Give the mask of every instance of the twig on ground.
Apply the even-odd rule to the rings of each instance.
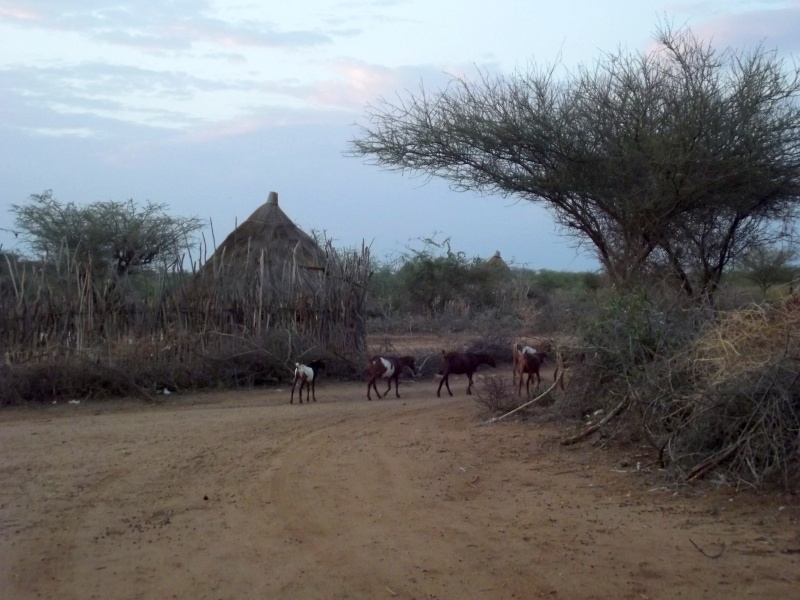
[[[629,398],[625,397],[622,402],[613,409],[609,414],[596,424],[571,437],[561,440],[561,445],[570,445],[579,441],[587,437],[601,428],[625,408],[630,402]]]
[[[714,455],[703,461],[692,469],[687,476],[685,480],[686,482],[690,482],[700,478],[715,467],[724,461],[736,451],[742,442],[743,438],[740,438],[740,440],[723,451]]]
[[[547,396],[553,389],[556,385],[554,382],[546,391],[537,397],[514,409],[498,417],[493,418],[487,421],[486,424],[494,423],[499,421],[534,403]]]
[[[725,549],[725,543],[723,543],[719,552],[713,555],[708,554],[701,548],[689,537],[689,540],[696,549],[702,554],[708,558],[712,559],[716,559],[721,556]]]

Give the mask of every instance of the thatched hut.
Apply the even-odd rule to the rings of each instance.
[[[334,346],[341,351],[364,348],[366,335],[363,319],[367,280],[369,275],[368,248],[362,248],[360,252],[339,252],[328,243],[322,247],[287,216],[278,204],[278,193],[270,192],[267,201],[231,232],[199,270],[195,284],[196,297],[202,298],[205,312],[211,310],[231,325],[254,333],[276,328],[285,329],[323,345]]]
[[[200,278],[206,286],[210,275],[218,285],[222,276],[226,281],[226,287],[249,287],[257,276],[262,300],[272,304],[289,305],[298,301],[297,296],[313,296],[320,284],[327,262],[326,251],[321,248],[313,238],[297,226],[279,207],[277,192],[269,192],[268,200],[231,232],[201,269]]]
[[[488,265],[495,267],[501,270],[508,270],[509,267],[502,257],[499,250],[494,253],[494,255],[486,261]]]
[[[303,269],[323,270],[326,259],[325,252],[314,239],[296,225],[281,209],[278,202],[278,194],[274,191],[269,193],[267,201],[257,209],[224,240],[206,265],[218,263],[220,266],[227,257],[230,267],[241,270],[247,270],[256,267],[262,255],[269,262],[274,264],[285,263],[290,259]]]

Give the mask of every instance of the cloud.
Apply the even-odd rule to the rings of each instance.
[[[439,67],[432,65],[407,65],[396,69],[352,59],[342,59],[331,64],[330,68],[333,75],[330,79],[318,82],[310,86],[310,93],[314,103],[323,106],[337,107],[360,111],[380,98],[419,92],[421,86],[429,92],[446,87],[450,79],[477,76],[475,65],[449,65],[445,67]],[[492,67],[485,66],[484,70]]]
[[[776,49],[780,55],[800,54],[800,36],[798,36],[798,24],[800,24],[800,0],[777,2],[762,2],[758,4],[763,8],[753,9],[749,3],[744,3],[740,9],[732,13],[722,14],[714,14],[698,23],[688,22],[694,34],[703,40],[709,42],[715,47],[730,47],[734,49],[752,49],[761,44],[768,50]]]
[[[63,137],[88,138],[97,137],[99,133],[87,127],[76,127],[74,128],[35,128],[30,130],[33,134],[45,137]]]
[[[190,127],[225,115],[216,114],[208,109],[209,99],[228,94],[247,94],[252,88],[252,81],[198,77],[182,71],[160,71],[125,65],[113,65],[92,62],[60,67],[0,68],[0,97],[5,97],[5,101],[20,107],[20,117],[24,114],[22,106],[43,108],[61,115],[77,114],[101,116],[167,128]]]
[[[86,38],[110,44],[150,51],[185,50],[202,43],[225,48],[251,47],[274,48],[306,48],[332,44],[332,35],[322,31],[298,29],[284,30],[269,21],[255,19],[232,21],[212,17],[210,3],[183,0],[171,2],[144,3],[131,1],[112,4],[101,0],[86,0],[79,2],[59,3],[37,0],[15,1],[0,9],[0,22],[57,31],[78,33]],[[334,35],[354,35],[354,30],[341,30]]]
[[[11,6],[4,7],[0,5],[0,20],[23,22],[30,22],[42,20],[42,16],[39,12],[22,8]]]
[[[354,60],[341,60],[332,65],[333,77],[326,81],[319,82],[310,86],[310,92],[315,103],[325,106],[336,106],[350,108],[360,108],[373,99],[400,84],[400,79],[397,72],[391,69]]]

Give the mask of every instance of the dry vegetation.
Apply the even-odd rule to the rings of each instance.
[[[97,279],[79,263],[64,255],[39,264],[7,262],[0,290],[0,342],[4,358],[0,373],[0,405],[74,398],[105,398],[125,395],[150,398],[159,391],[248,386],[282,381],[290,374],[295,360],[324,356],[336,374],[354,375],[365,351],[366,325],[363,318],[369,260],[368,248],[341,253],[328,244],[321,251],[322,267],[312,269],[292,260],[275,264],[265,260],[269,249],[250,248],[248,259],[261,267],[243,272],[212,262],[207,269],[185,272],[179,268],[155,274],[138,291],[124,288],[125,281],[112,286]]]
[[[698,320],[694,311],[684,311],[680,320],[661,313],[646,323],[628,307],[623,313],[628,322],[612,321],[601,331],[589,331],[583,340],[558,344],[554,353],[559,375],[554,391],[549,389],[526,409],[527,414],[571,419],[581,424],[572,435],[563,437],[563,445],[590,439],[599,444],[650,444],[654,461],[675,481],[693,481],[713,473],[716,481],[739,487],[797,489],[800,483],[800,301],[795,295],[774,305],[754,305],[717,313],[712,319]],[[490,413],[505,413],[519,408],[528,398],[519,398],[501,377],[484,377],[478,389],[478,400]],[[617,338],[608,331],[614,329],[622,332]]]
[[[700,335],[690,353],[674,358],[674,369],[684,383],[679,390],[674,385],[671,398],[664,394],[661,402],[647,405],[645,424],[649,430],[660,435],[663,463],[690,481],[723,464],[727,465],[724,473],[737,484],[760,487],[767,483],[778,483],[788,488],[797,487],[800,469],[800,303],[796,296],[776,306],[753,306],[723,315]]]
[[[415,354],[423,377],[435,377],[440,368],[441,349],[485,352],[495,357],[499,369],[478,372],[474,398],[488,420],[513,412],[519,417],[544,417],[578,424],[563,443],[649,444],[662,469],[675,481],[690,481],[707,476],[740,487],[797,489],[800,470],[800,378],[798,338],[800,303],[795,296],[777,304],[754,304],[710,314],[698,308],[595,296],[596,311],[588,313],[586,299],[575,299],[573,313],[561,298],[557,311],[539,297],[507,307],[505,314],[444,314],[430,320],[417,315],[395,325],[366,322],[365,309],[369,264],[368,248],[340,253],[328,244],[314,257],[274,263],[266,260],[270,249],[235,245],[236,262],[259,265],[246,271],[226,268],[225,261],[233,257],[222,251],[201,270],[163,273],[134,295],[124,288],[98,285],[79,264],[63,258],[38,268],[7,262],[0,292],[4,361],[0,371],[0,404],[130,396],[151,401],[165,399],[160,393],[214,388],[231,389],[286,382],[295,360],[327,359],[326,378],[351,379],[363,377],[366,355],[380,353]],[[548,354],[548,376],[557,367],[558,381],[546,380],[532,400],[510,383],[511,343],[521,338]]]

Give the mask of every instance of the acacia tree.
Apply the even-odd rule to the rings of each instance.
[[[800,190],[800,67],[790,68],[774,53],[759,47],[748,53],[728,49],[720,53],[696,39],[689,30],[663,26],[656,32],[657,49],[647,53],[607,53],[591,68],[582,66],[558,80],[556,68],[530,70],[507,77],[484,74],[475,82],[453,78],[445,89],[431,92],[424,88],[393,103],[381,99],[367,110],[367,123],[351,143],[349,152],[387,169],[445,178],[454,189],[515,197],[545,204],[558,224],[582,246],[593,250],[613,282],[627,287],[645,273],[671,274],[689,296],[711,299],[726,266],[747,247],[774,233],[775,222],[788,222],[794,217]]]
[[[180,259],[188,237],[203,226],[198,218],[174,217],[165,213],[166,205],[148,202],[140,207],[133,200],[98,202],[81,206],[71,203],[60,203],[49,189],[41,194],[32,194],[28,205],[13,205],[11,210],[16,216],[16,227],[24,233],[31,248],[37,254],[55,256],[62,252],[66,252],[94,273],[112,276],[116,278],[127,276],[134,269],[146,267],[156,261],[170,266]]]
[[[764,294],[774,285],[792,282],[797,277],[797,268],[791,264],[797,259],[798,254],[796,248],[792,247],[775,248],[764,245],[757,245],[748,249],[742,258],[741,263],[745,270],[744,275],[758,286]]]

